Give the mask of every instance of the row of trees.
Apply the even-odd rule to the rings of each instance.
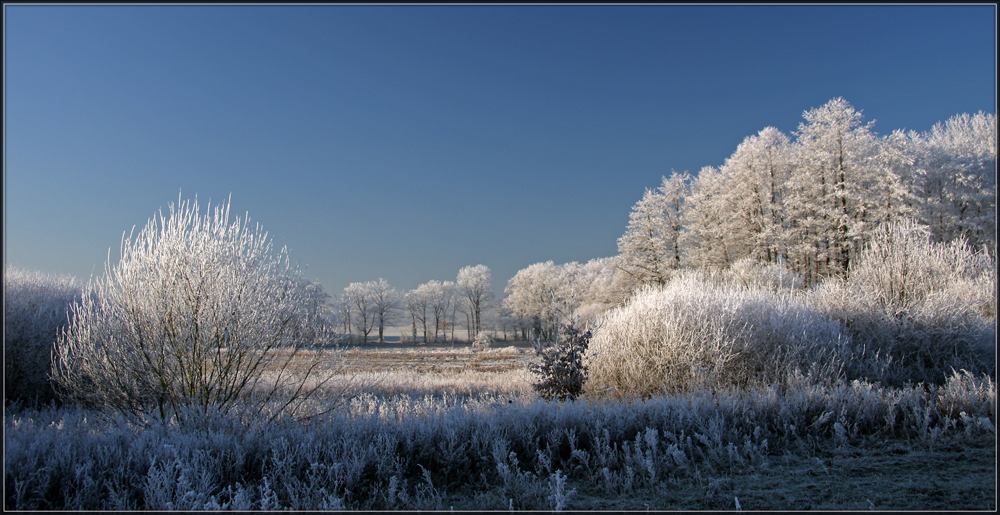
[[[512,323],[522,336],[554,340],[560,320],[590,317],[628,297],[635,289],[648,284],[663,286],[683,268],[721,271],[755,263],[791,270],[791,282],[807,287],[831,276],[844,277],[878,225],[915,218],[929,230],[933,241],[947,243],[960,238],[994,256],[996,251],[996,118],[993,114],[958,115],[924,133],[896,131],[885,137],[875,134],[870,123],[843,98],[837,98],[818,108],[807,111],[793,139],[771,126],[744,140],[721,167],[704,167],[696,176],[686,172],[664,177],[659,188],[647,191],[633,208],[625,234],[618,241],[619,255],[579,264],[535,263],[519,271],[508,283],[501,307],[500,323]]]
[[[827,276],[844,276],[876,225],[912,217],[928,227],[935,242],[948,242],[961,238],[995,256],[996,245],[996,117],[992,114],[958,115],[924,133],[896,131],[887,136],[877,136],[869,122],[843,98],[837,98],[818,108],[806,111],[793,140],[772,126],[746,138],[720,168],[704,167],[696,176],[675,172],[655,190],[648,190],[634,207],[627,230],[619,240],[620,264],[633,286],[665,283],[679,268],[724,269],[746,257],[765,263],[781,262],[813,284]]]
[[[461,322],[466,326],[469,340],[486,328],[522,339],[537,338],[554,341],[560,322],[590,318],[619,303],[644,284],[664,285],[682,269],[726,270],[741,262],[783,266],[805,287],[829,277],[845,277],[877,226],[913,218],[929,230],[933,242],[946,243],[961,239],[991,255],[996,255],[996,119],[994,114],[959,114],[923,133],[899,130],[880,137],[857,109],[840,97],[807,112],[792,138],[772,126],[746,138],[720,167],[703,167],[697,174],[673,173],[655,189],[648,189],[632,209],[627,229],[618,242],[618,256],[558,265],[551,261],[531,264],[509,280],[500,303],[494,303],[488,267],[463,267],[455,282],[431,281],[405,294],[393,291],[383,280],[349,285],[339,303],[345,333],[361,333],[366,341],[373,327],[378,327],[380,342],[385,322],[409,317],[414,340],[421,330],[424,341],[439,339]]]
[[[655,189],[648,189],[632,209],[627,230],[618,241],[619,255],[580,263],[539,262],[524,268],[508,281],[502,300],[495,303],[489,268],[483,265],[461,268],[455,281],[430,281],[408,292],[398,292],[382,279],[349,285],[336,303],[344,333],[367,340],[376,327],[381,343],[386,325],[409,322],[413,340],[454,340],[456,326],[464,325],[469,340],[486,329],[523,339],[556,340],[559,323],[575,319],[589,319],[621,301],[642,284],[664,285],[682,269],[725,270],[740,262],[783,265],[805,287],[829,277],[844,277],[878,225],[913,218],[929,229],[933,241],[945,243],[962,239],[994,256],[996,251],[996,117],[992,114],[958,115],[924,133],[899,130],[880,137],[857,109],[840,97],[818,108],[808,110],[792,138],[772,126],[746,138],[720,167],[703,167],[697,174],[673,173]]]
[[[469,340],[484,329],[483,319],[489,304],[493,299],[492,276],[488,267],[483,264],[461,268],[455,281],[432,280],[405,293],[392,288],[385,279],[349,284],[335,303],[343,331],[351,340],[359,332],[363,342],[367,342],[371,332],[377,328],[379,342],[384,342],[385,327],[408,318],[411,326],[413,339],[417,341],[419,328],[424,342],[429,341],[432,333],[434,342],[449,337],[454,340],[458,314],[464,315]]]

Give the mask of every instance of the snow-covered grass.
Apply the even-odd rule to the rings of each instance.
[[[56,397],[48,378],[50,366],[50,354],[60,329],[65,327],[69,320],[69,306],[81,296],[81,288],[72,276],[59,276],[8,266],[4,272],[4,375],[5,399],[30,404],[45,404]]]
[[[766,471],[790,454],[811,456],[820,449],[852,449],[855,454],[883,448],[888,440],[902,440],[911,449],[962,444],[993,445],[996,435],[996,392],[991,379],[955,373],[943,387],[893,389],[859,381],[828,386],[805,383],[786,388],[665,396],[646,401],[506,402],[491,394],[462,399],[430,395],[383,397],[364,393],[337,412],[305,422],[283,417],[276,420],[243,420],[213,412],[185,414],[185,424],[150,420],[145,426],[115,415],[104,417],[76,408],[5,413],[5,509],[135,510],[140,509],[444,509],[572,509],[595,497],[619,498],[688,481],[702,481],[739,471]]]

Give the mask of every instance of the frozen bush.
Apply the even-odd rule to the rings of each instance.
[[[323,362],[330,336],[317,302],[318,291],[289,266],[286,249],[275,252],[266,232],[238,218],[230,224],[228,202],[202,217],[197,202],[170,204],[169,215],[151,219],[135,238],[123,238],[119,263],[107,262],[104,275],[87,285],[80,303],[72,307],[73,320],[56,344],[52,374],[65,398],[127,414],[153,413],[162,419],[179,415],[182,406],[221,407],[244,406],[260,414],[266,409],[273,414],[299,406],[321,383],[309,382]]]
[[[996,422],[996,388],[992,378],[984,374],[978,377],[967,370],[953,372],[938,391],[937,407],[943,416],[956,418],[966,416],[974,416],[985,417]]]
[[[931,242],[926,228],[911,221],[902,221],[881,226],[872,235],[870,242],[854,262],[846,279],[829,279],[809,294],[809,302],[827,317],[841,322],[851,333],[855,349],[849,375],[898,385],[910,382],[943,382],[953,369],[965,369],[975,373],[995,373],[996,303],[996,258],[973,250],[961,240],[945,243]]]
[[[69,306],[80,297],[80,288],[71,276],[56,276],[7,266],[4,275],[4,377],[5,400],[15,401],[29,405],[46,403],[56,398],[49,379],[51,352],[59,331],[67,325]]]
[[[545,345],[540,342],[535,344],[535,350],[540,361],[529,366],[530,370],[538,376],[538,381],[531,386],[545,399],[574,400],[582,393],[584,383],[587,379],[587,367],[583,359],[592,335],[589,330],[583,333],[572,324],[563,325],[561,333],[562,337],[556,345]]]
[[[723,279],[748,288],[757,287],[777,292],[782,291],[799,290],[804,287],[804,280],[801,275],[788,269],[780,263],[763,263],[748,257],[735,262],[732,266],[720,274]]]
[[[841,354],[847,341],[839,323],[827,320],[803,302],[799,295],[711,281],[699,272],[688,272],[674,279],[664,287],[640,289],[624,306],[610,311],[602,320],[591,344],[589,393],[600,396],[643,397],[708,388],[736,386],[743,387],[782,383],[793,372],[810,373],[818,380],[834,380],[839,376]]]
[[[472,343],[472,349],[476,351],[484,351],[489,350],[492,345],[493,340],[488,333],[484,331],[480,331],[477,335]]]

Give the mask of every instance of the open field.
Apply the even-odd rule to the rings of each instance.
[[[529,342],[501,342],[485,352],[473,352],[468,343],[430,343],[421,345],[382,344],[354,345],[345,347],[344,354],[355,363],[351,366],[354,370],[373,371],[411,371],[423,374],[440,374],[447,375],[466,371],[487,372],[507,372],[524,368],[534,354]]]

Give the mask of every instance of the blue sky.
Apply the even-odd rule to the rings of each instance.
[[[582,261],[615,254],[632,205],[666,173],[720,165],[744,138],[770,125],[791,134],[805,111],[841,95],[864,113],[881,135],[900,128],[922,131],[960,112],[996,111],[996,6],[678,6],[346,6],[342,5],[98,6],[5,6],[4,49],[4,261],[21,267],[87,278],[117,253],[122,235],[183,195],[216,202],[232,196],[232,210],[260,223],[330,293],[339,294],[348,283],[383,278],[399,289],[411,289],[431,279],[453,280],[461,266],[484,263],[492,269],[498,294],[517,270],[539,261]]]

